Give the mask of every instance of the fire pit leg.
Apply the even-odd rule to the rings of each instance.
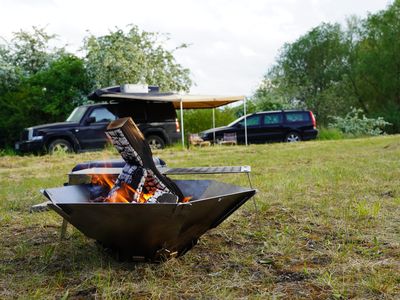
[[[68,222],[67,220],[63,218],[60,234],[60,240],[64,240],[66,236]]]

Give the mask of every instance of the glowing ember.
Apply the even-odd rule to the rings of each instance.
[[[184,203],[189,202],[192,198],[192,196],[187,196],[189,197],[184,197],[182,201]]]
[[[141,194],[129,185],[122,181],[120,188],[114,190],[114,192],[100,200],[103,202],[114,203],[128,203],[132,202],[145,203],[154,195],[155,189],[145,189]],[[104,187],[108,191],[112,190],[115,185],[116,180],[114,176],[106,175],[93,175],[91,182],[94,185],[98,185]],[[139,200],[136,201],[134,200],[135,198]],[[134,195],[138,195],[136,198]]]

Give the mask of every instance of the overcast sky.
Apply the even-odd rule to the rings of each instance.
[[[13,32],[23,29],[27,30],[34,26],[46,27],[47,32],[59,35],[60,44],[69,44],[69,50],[75,52],[82,44],[83,37],[87,35],[87,31],[97,36],[106,34],[117,27],[125,29],[127,24],[137,24],[141,30],[171,33],[171,46],[183,43],[191,44],[190,48],[176,51],[177,61],[191,70],[193,79],[196,85],[191,89],[191,93],[217,94],[236,94],[249,96],[256,89],[268,67],[273,64],[279,50],[285,42],[291,42],[322,22],[339,22],[344,24],[346,17],[353,15],[364,17],[370,12],[374,13],[387,7],[393,1],[387,0],[171,0],[147,0],[143,1],[125,0],[0,0],[0,36],[9,39]]]

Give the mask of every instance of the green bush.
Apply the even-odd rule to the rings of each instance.
[[[343,132],[336,128],[324,128],[324,127],[319,129],[318,138],[320,140],[339,140],[344,138],[344,136]]]
[[[16,152],[14,151],[15,150],[9,147],[8,147],[4,149],[0,149],[0,157],[5,156],[15,156],[16,154]]]
[[[337,129],[347,135],[352,136],[375,136],[385,134],[384,128],[393,124],[385,121],[382,117],[375,118],[367,118],[364,113],[362,109],[353,108],[345,117],[337,117],[339,116],[332,117],[333,121],[328,127],[331,129]]]
[[[184,118],[184,130],[186,134],[191,133],[198,133],[204,130],[212,128],[213,126],[212,109],[194,109],[190,110],[185,110],[183,120]],[[236,119],[235,113],[235,109],[227,106],[226,107],[215,109],[215,126],[218,127],[227,125]],[[177,110],[177,114],[180,122],[180,112],[181,111]]]

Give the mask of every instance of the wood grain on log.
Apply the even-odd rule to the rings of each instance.
[[[149,198],[149,202],[156,202],[164,194],[175,194],[180,202],[185,198],[182,193],[172,180],[160,173],[154,163],[151,150],[142,133],[131,118],[123,118],[111,122],[107,128],[106,133],[110,138],[113,144],[127,164],[118,178],[114,188],[110,191],[110,195],[121,187],[122,183],[127,184],[135,190],[132,196],[134,202],[140,202],[140,195],[144,192],[151,192],[152,196]],[[167,197],[163,196],[164,199],[171,199],[170,195]]]

